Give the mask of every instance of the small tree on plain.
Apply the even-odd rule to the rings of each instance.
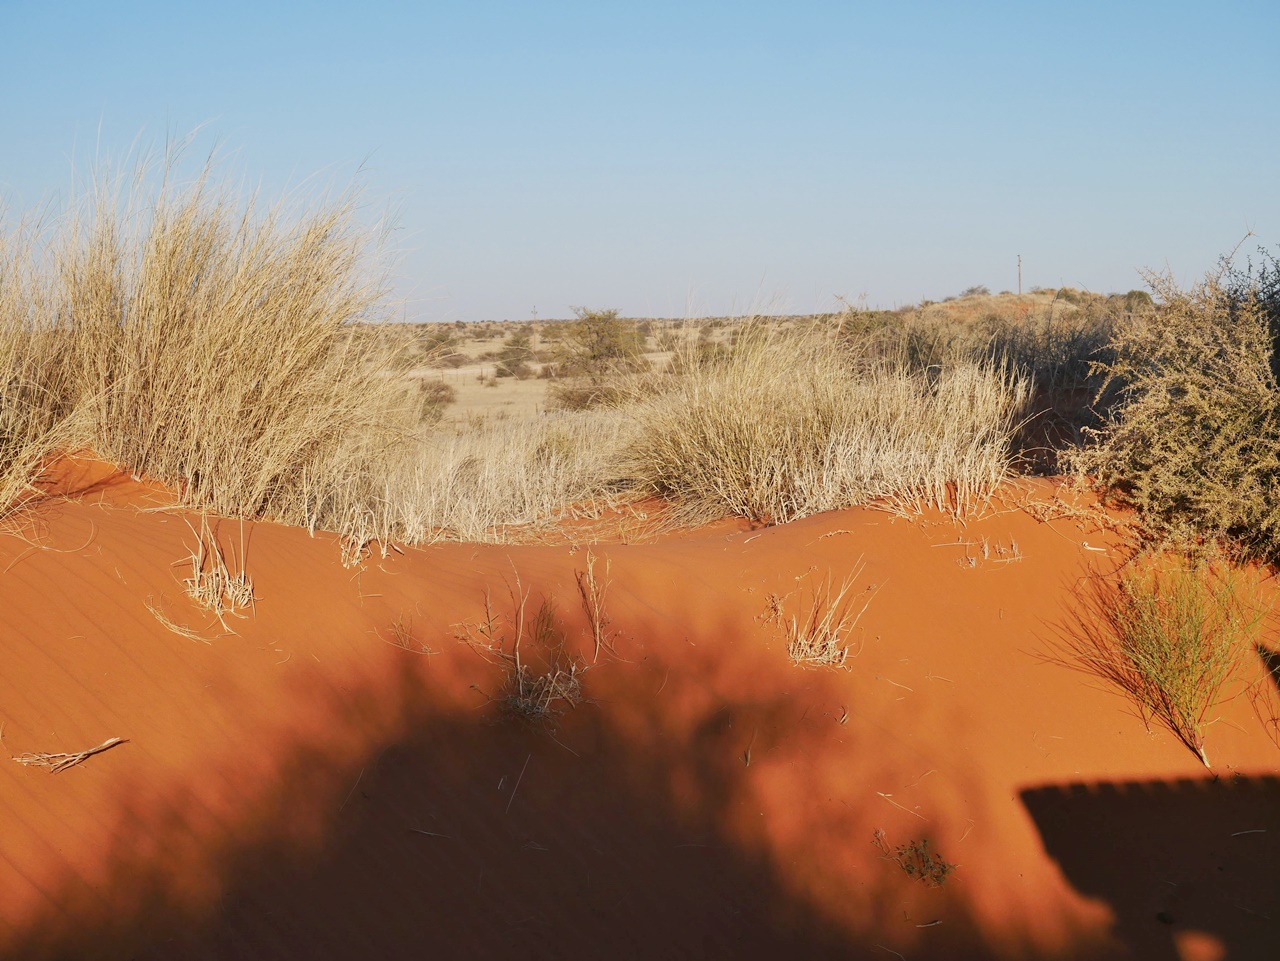
[[[562,373],[570,376],[579,375],[597,376],[603,374],[633,372],[644,368],[643,349],[643,337],[635,323],[619,317],[619,310],[592,310],[580,307],[574,309],[576,320],[567,326],[563,336],[560,361]]]
[[[554,385],[551,392],[552,403],[562,408],[581,409],[613,401],[618,395],[618,379],[645,370],[650,366],[643,355],[644,338],[635,322],[619,318],[617,309],[597,310],[574,308],[576,319],[564,329],[556,364],[557,376],[565,379]]]

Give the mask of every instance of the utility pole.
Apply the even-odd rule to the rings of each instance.
[[[1022,270],[1021,255],[1018,253],[1017,258],[1018,286],[1018,295],[1021,296],[1022,292]]]

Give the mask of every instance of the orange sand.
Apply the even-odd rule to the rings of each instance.
[[[486,958],[491,957],[1264,958],[1280,945],[1280,752],[1243,696],[1226,705],[1207,735],[1212,774],[1166,730],[1147,730],[1120,695],[1042,656],[1081,576],[1122,562],[1119,536],[1070,518],[1043,522],[1013,507],[961,528],[936,516],[909,520],[859,508],[755,532],[729,527],[651,542],[593,547],[611,566],[608,611],[619,637],[581,678],[587,702],[544,725],[503,717],[496,702],[502,670],[456,639],[455,625],[481,616],[486,588],[501,613],[516,574],[533,599],[552,598],[571,648],[592,657],[573,572],[585,569],[585,547],[451,545],[412,550],[345,570],[334,538],[263,523],[243,526],[257,613],[222,627],[183,594],[194,534],[159,488],[84,465],[71,500],[47,500],[21,518],[23,536],[0,536],[0,720],[6,753],[80,751],[117,736],[129,741],[58,775],[0,758],[0,953],[4,958]],[[857,590],[875,588],[847,671],[795,668],[767,614],[771,592],[792,612],[820,577],[839,580],[865,560]],[[958,868],[940,889],[910,879],[871,843],[877,830],[893,845],[924,839]],[[207,645],[165,630],[146,603],[209,638]],[[411,654],[392,643],[396,622],[437,654]],[[242,526],[222,521],[220,541],[239,557]],[[1054,487],[1036,480],[1017,496],[1047,503]],[[1249,672],[1273,696],[1259,661]]]

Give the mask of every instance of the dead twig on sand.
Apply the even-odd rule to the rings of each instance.
[[[525,617],[530,591],[524,590],[517,573],[513,584],[507,583],[513,613],[501,619],[494,610],[491,595],[486,591],[484,621],[457,625],[456,636],[483,656],[505,668],[504,690],[499,700],[508,713],[532,720],[553,719],[559,712],[561,702],[574,709],[584,700],[580,678],[589,666],[564,652],[564,635],[557,626],[553,602],[545,598],[533,618]],[[521,646],[525,639],[532,643],[545,662],[545,670],[532,669],[522,655]]]
[[[610,620],[605,610],[605,600],[610,581],[611,560],[605,557],[603,579],[597,579],[595,568],[597,557],[589,547],[586,552],[586,570],[575,571],[575,577],[583,608],[589,623],[594,644],[593,663],[597,662],[601,648],[608,650],[611,654],[615,653],[612,646],[615,633],[609,630]]]
[[[127,743],[127,739],[113,737],[95,747],[75,753],[29,753],[16,756],[11,759],[25,766],[49,767],[51,773],[56,774],[82,763],[92,756],[106,751],[120,744]]]

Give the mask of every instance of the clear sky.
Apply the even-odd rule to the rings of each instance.
[[[396,289],[411,320],[566,317],[572,305],[615,307],[630,315],[686,316],[762,308],[802,312],[831,308],[837,296],[883,306],[941,297],[973,285],[1013,289],[1020,253],[1025,287],[1067,284],[1104,292],[1141,287],[1140,268],[1170,268],[1182,282],[1194,280],[1253,228],[1251,246],[1280,244],[1280,1],[1054,2],[607,2],[178,2],[0,0],[0,206],[15,212],[66,192],[76,165],[203,126],[200,143],[223,145],[228,170],[275,193],[318,172],[327,180],[360,175],[376,208],[398,209]]]

